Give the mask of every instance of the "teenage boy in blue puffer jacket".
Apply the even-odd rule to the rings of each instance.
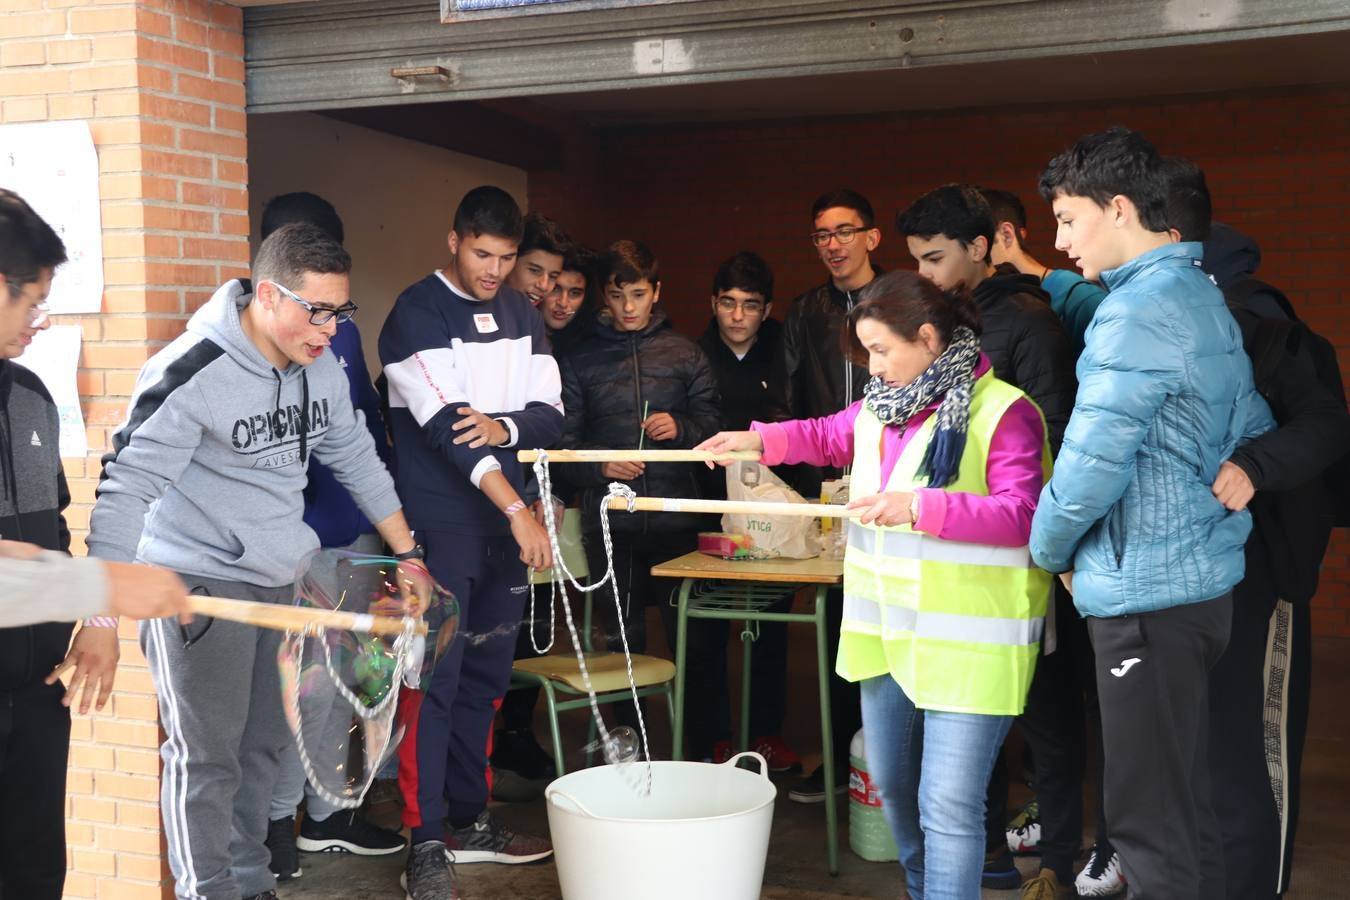
[[[1030,546],[1036,564],[1065,577],[1094,642],[1104,747],[1104,794],[1108,826],[1134,896],[1190,900],[1224,896],[1221,855],[1206,766],[1208,672],[1228,644],[1233,588],[1243,575],[1245,542],[1252,525],[1248,511],[1228,511],[1211,489],[1235,446],[1274,427],[1269,409],[1255,391],[1251,366],[1223,296],[1202,271],[1200,243],[1171,243],[1166,218],[1167,179],[1157,150],[1136,132],[1115,128],[1085,137],[1051,162],[1040,181],[1041,193],[1052,205],[1058,225],[1056,247],[1077,260],[1086,278],[1101,280],[1110,291],[1088,327],[1078,368],[1079,391],[1052,480],[1045,487],[1034,519]]]

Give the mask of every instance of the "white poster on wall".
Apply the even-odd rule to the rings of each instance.
[[[17,362],[37,374],[55,401],[60,419],[60,456],[65,457],[82,457],[86,455],[88,447],[76,380],[81,344],[81,328],[76,325],[56,325],[38,333]]]
[[[98,160],[87,122],[80,120],[0,125],[0,186],[18,193],[58,233],[65,244],[69,261],[59,268],[48,302],[53,314],[99,313],[103,289],[103,272]]]

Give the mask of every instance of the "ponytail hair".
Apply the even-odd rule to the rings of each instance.
[[[912,271],[901,270],[882,274],[864,287],[860,293],[860,301],[849,314],[847,326],[841,335],[845,356],[857,365],[866,367],[868,354],[856,335],[856,324],[863,319],[877,320],[906,341],[917,341],[919,329],[925,324],[932,325],[945,348],[957,328],[966,326],[978,337],[981,332],[979,312],[964,287],[944,292],[929,280]]]

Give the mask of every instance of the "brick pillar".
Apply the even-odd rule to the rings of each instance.
[[[82,326],[84,341],[78,377],[90,448],[89,457],[64,459],[74,501],[65,515],[75,535],[73,553],[82,554],[102,454],[112,431],[124,420],[138,367],[181,331],[186,319],[221,282],[247,271],[248,241],[242,18],[240,9],[208,0],[143,0],[125,3],[60,0],[5,0],[0,26],[0,123],[88,119],[99,155],[105,286],[101,314],[65,318]],[[74,716],[69,776],[67,897],[109,900],[172,897],[158,807],[159,727],[153,687],[137,644],[134,623],[122,624],[122,656],[114,696],[102,715]]]

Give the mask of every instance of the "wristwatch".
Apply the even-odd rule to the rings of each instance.
[[[394,554],[394,558],[399,561],[418,560],[425,560],[426,556],[424,547],[419,544],[409,550],[402,553]]]

